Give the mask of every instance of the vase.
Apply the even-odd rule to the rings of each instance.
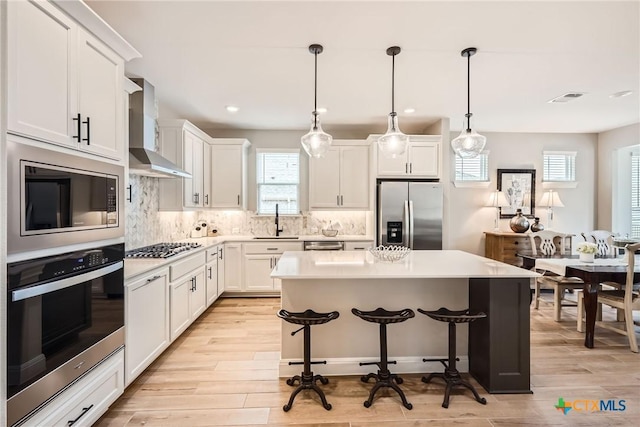
[[[579,253],[579,260],[582,262],[593,263],[595,258],[595,253],[581,253],[583,252]]]
[[[529,228],[529,222],[527,218],[523,215],[521,209],[516,209],[516,215],[510,221],[509,225],[512,230],[517,233],[522,233],[526,232]]]
[[[534,219],[534,223],[532,224],[530,228],[532,232],[544,231],[544,225],[539,222],[539,217],[535,217]]]

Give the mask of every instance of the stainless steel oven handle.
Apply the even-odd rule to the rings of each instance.
[[[28,288],[12,291],[12,300],[13,302],[22,300],[33,297],[42,295],[83,283],[122,269],[124,265],[123,261],[118,262],[103,268],[71,277]]]

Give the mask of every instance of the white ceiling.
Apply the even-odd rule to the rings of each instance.
[[[408,133],[419,132],[442,116],[451,118],[451,128],[461,130],[466,109],[466,61],[459,52],[470,45],[479,49],[471,59],[471,95],[472,127],[480,132],[600,132],[640,121],[640,5],[638,1],[600,1],[536,2],[514,1],[447,1],[348,1],[88,1],[89,6],[144,55],[126,65],[128,76],[144,77],[155,85],[161,118],[185,118],[206,129],[219,128],[261,129],[306,129],[313,109],[313,87],[314,57],[308,50],[309,43],[322,43],[325,51],[318,56],[318,104],[330,110],[321,116],[325,131],[358,129],[368,133],[384,132],[391,107],[391,57],[386,55],[386,48],[397,44],[403,51],[396,58],[396,105],[402,130]],[[567,104],[552,104],[547,101],[568,92],[585,92],[584,96]],[[634,92],[628,97],[610,98],[611,94],[629,89]],[[224,107],[231,104],[240,107],[239,113],[229,114]],[[408,106],[417,109],[413,115],[402,112]]]

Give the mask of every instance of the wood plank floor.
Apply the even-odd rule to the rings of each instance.
[[[219,300],[128,388],[123,395],[97,423],[97,427],[136,426],[269,426],[328,427],[508,426],[636,426],[640,415],[640,356],[629,350],[626,337],[601,329],[596,329],[596,349],[586,349],[583,345],[583,335],[575,331],[575,308],[563,309],[563,322],[553,322],[551,305],[531,312],[531,379],[533,395],[490,395],[480,387],[480,394],[488,399],[487,406],[480,405],[461,391],[452,395],[449,409],[442,408],[443,387],[439,383],[423,384],[419,375],[404,375],[403,387],[414,410],[406,410],[395,395],[387,393],[376,399],[370,409],[362,406],[371,385],[359,382],[359,377],[331,377],[329,385],[323,386],[333,410],[325,411],[311,392],[300,392],[290,412],[281,410],[292,389],[277,377],[280,321],[274,314],[281,306],[278,298],[224,298]],[[561,396],[567,402],[582,400],[625,400],[625,411],[570,411],[565,415],[554,407]]]

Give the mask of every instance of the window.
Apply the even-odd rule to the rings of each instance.
[[[256,163],[257,195],[258,199],[257,208],[257,214],[274,214],[277,203],[279,214],[299,214],[299,150],[256,150]]]
[[[575,169],[576,152],[544,151],[543,154],[543,181],[550,182],[576,182]]]
[[[455,181],[478,182],[489,182],[488,169],[488,159],[489,151],[484,151],[474,158],[463,158],[457,155],[455,157]]]
[[[640,156],[636,155],[632,155],[631,158],[631,227],[631,236],[635,238],[640,238]]]

